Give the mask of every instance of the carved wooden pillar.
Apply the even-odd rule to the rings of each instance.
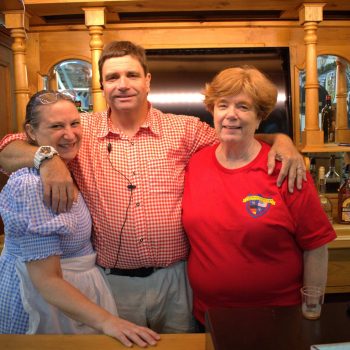
[[[318,100],[319,102],[318,93],[317,60],[316,43],[317,45],[317,34],[318,22],[322,21],[323,17],[323,8],[324,4],[318,3],[304,3],[299,10],[299,21],[304,27],[304,40],[306,47],[306,64],[305,68],[306,72],[305,95],[305,129],[302,134],[302,140],[303,146],[308,145],[323,145],[323,132],[319,127],[319,120],[318,115],[319,111]]]
[[[102,39],[103,31],[105,23],[105,7],[93,7],[91,8],[83,8],[85,15],[85,24],[89,29],[89,33],[91,37],[90,44],[91,53],[92,75],[92,88],[93,110],[94,112],[106,110],[106,103],[103,94],[103,92],[100,87],[99,76],[98,63],[103,47],[103,43]]]
[[[57,74],[56,70],[52,70],[49,77],[49,89],[52,90],[58,90]]]
[[[29,20],[27,15],[22,11],[9,11],[5,13],[5,27],[10,29],[11,36],[14,40],[12,46],[14,58],[15,91],[16,103],[16,121],[18,130],[22,129],[25,116],[26,106],[29,100],[29,92],[26,59],[26,31],[29,26]]]
[[[343,60],[342,61],[339,57],[336,61],[337,68],[336,69],[336,99],[337,103],[336,116],[336,142],[349,142],[350,138],[350,130],[348,129],[347,110],[347,92],[346,69],[346,65]]]

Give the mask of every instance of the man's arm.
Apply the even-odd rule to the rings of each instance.
[[[44,161],[40,167],[40,175],[43,183],[44,195],[44,201],[47,206],[51,207],[54,212],[64,212],[70,209],[73,203],[75,194],[74,191],[73,180],[67,167],[63,160],[58,155],[52,158]],[[34,156],[38,146],[33,146],[22,140],[17,140],[8,144],[0,153],[0,165],[4,171],[10,173],[25,167],[34,167]]]
[[[306,181],[306,167],[302,155],[298,151],[290,138],[284,134],[255,134],[256,138],[261,140],[271,145],[271,149],[268,155],[268,173],[271,174],[274,170],[276,159],[282,161],[282,166],[277,181],[277,185],[280,186],[288,174],[288,186],[289,192],[293,193],[295,181],[296,179],[297,188],[301,190],[303,180]]]
[[[38,147],[37,146],[33,146],[22,140],[18,140],[10,143],[0,152],[0,165],[3,170],[8,173],[11,173],[25,167],[34,167],[34,156],[36,151]]]
[[[276,134],[256,134],[255,137],[271,145],[271,149],[268,155],[268,161],[267,165],[269,175],[274,171],[276,159],[282,161],[282,166],[277,181],[277,185],[280,186],[288,174],[288,188],[291,193],[293,193],[295,182],[296,179],[297,188],[301,190],[303,181],[304,179],[306,182],[306,168],[303,158],[294,145],[292,140],[285,134],[278,133]],[[195,118],[191,118],[191,125],[196,124],[193,128],[195,133],[186,134],[186,140],[193,140],[191,150],[191,154],[208,145],[218,142],[215,130],[204,123]]]

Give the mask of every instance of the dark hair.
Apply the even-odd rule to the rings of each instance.
[[[98,63],[99,68],[100,84],[102,90],[103,90],[102,77],[102,69],[104,64],[106,60],[115,57],[121,57],[129,55],[137,59],[140,63],[143,69],[145,76],[148,72],[148,69],[146,55],[144,48],[129,41],[113,41],[106,45],[103,50]]]
[[[211,82],[206,84],[204,92],[204,103],[209,111],[213,112],[215,102],[220,98],[225,96],[236,95],[242,92],[248,95],[253,99],[255,107],[257,111],[257,117],[261,120],[265,120],[276,105],[278,92],[275,84],[260,71],[252,66],[243,65],[245,66],[224,69],[218,73]]]
[[[26,112],[25,119],[23,124],[23,128],[25,131],[29,142],[33,144],[33,141],[28,134],[25,127],[28,123],[33,129],[37,129],[41,121],[41,112],[39,107],[55,103],[61,100],[66,100],[70,101],[74,104],[74,99],[69,97],[67,94],[56,91],[50,90],[42,90],[32,95],[26,107]],[[50,99],[45,98],[45,96],[50,96],[54,97]]]

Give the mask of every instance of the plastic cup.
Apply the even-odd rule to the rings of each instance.
[[[324,298],[324,288],[316,286],[305,286],[301,288],[302,304],[302,312],[303,316],[307,319],[314,320],[320,318],[322,305]]]

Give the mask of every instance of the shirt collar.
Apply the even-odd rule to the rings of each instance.
[[[148,106],[149,106],[148,110],[148,114],[145,121],[143,123],[140,127],[140,128],[145,129],[147,129],[152,133],[157,136],[161,136],[160,119],[160,112],[152,107],[152,106],[148,101]]]
[[[110,129],[109,125],[110,123],[111,125],[109,115],[110,117],[110,107],[107,111],[103,112],[101,118],[99,118],[99,122],[97,136],[99,138],[103,138],[107,137],[107,136],[111,130]]]
[[[161,136],[160,119],[160,112],[152,107],[152,106],[148,101],[148,113],[145,121],[141,125],[139,129],[148,130],[156,136]],[[98,137],[103,138],[107,137],[109,133],[120,135],[120,131],[115,127],[113,125],[111,121],[110,116],[111,111],[110,108],[102,114],[102,118],[100,118],[100,123],[99,128]]]

